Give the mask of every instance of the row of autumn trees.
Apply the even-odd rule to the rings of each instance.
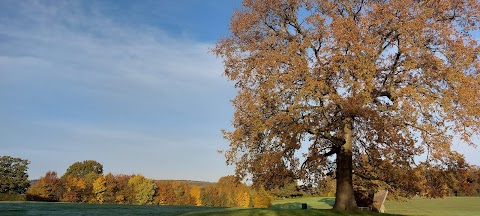
[[[271,199],[264,189],[255,190],[245,185],[233,176],[227,176],[223,177],[215,184],[211,184],[207,186],[190,185],[187,181],[156,181],[146,178],[141,175],[123,175],[103,174],[103,166],[98,162],[91,160],[81,162],[77,162],[71,165],[63,176],[58,177],[56,172],[50,170],[26,191],[27,199],[34,201],[52,201],[119,204],[158,205],[206,206],[239,207],[252,207],[265,208],[270,206]]]
[[[456,155],[447,162],[443,164],[438,164],[434,165],[426,163],[419,163],[414,169],[404,170],[396,168],[387,163],[375,164],[371,164],[364,162],[355,164],[355,166],[362,166],[364,171],[354,173],[354,194],[357,201],[363,199],[364,195],[372,195],[379,189],[385,189],[389,191],[389,198],[396,199],[411,198],[415,196],[430,198],[452,196],[480,196],[480,166],[467,164],[462,155]],[[266,172],[267,173],[257,174],[253,179],[252,186],[257,188],[261,187],[266,189],[269,194],[275,197],[282,198],[288,198],[307,194],[317,196],[328,197],[335,196],[336,190],[336,177],[333,171],[329,172],[318,178],[316,182],[305,182],[301,185],[297,185],[297,180],[294,173],[288,171],[286,167],[280,168],[277,167],[275,174]],[[376,178],[361,178],[368,175]],[[387,179],[379,182],[378,178]]]
[[[372,189],[384,188],[390,191],[389,196],[398,197],[405,197],[410,198],[417,195],[430,198],[450,196],[480,196],[480,167],[466,163],[465,159],[461,155],[457,155],[442,164],[431,164],[423,162],[418,164],[414,169],[403,169],[397,168],[387,163],[379,164],[372,164],[360,163],[355,165],[360,166],[364,166],[363,172],[356,172],[353,177],[356,182],[354,186],[355,191],[368,191],[372,194]],[[361,178],[367,176],[368,169],[372,170],[376,166],[377,171],[368,174],[377,178],[386,179],[383,181],[375,181],[375,179]]]

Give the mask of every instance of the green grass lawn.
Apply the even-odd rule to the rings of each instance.
[[[356,215],[368,216],[373,215],[381,216],[396,215],[420,215],[431,216],[436,215],[441,216],[443,215],[480,216],[480,197],[452,197],[444,199],[426,199],[418,198],[404,202],[387,201],[386,206],[387,214],[374,213],[362,211],[356,212],[337,212],[330,209],[334,202],[334,198],[309,197],[304,198],[277,200],[272,203],[272,207],[268,209],[232,208],[198,207],[164,206],[145,206],[123,205],[103,205],[71,203],[51,203],[29,202],[0,202],[0,215],[5,216],[40,215],[109,215],[113,216],[132,215],[159,215],[166,216],[183,215],[214,216],[285,216],[292,215],[307,216],[311,215],[328,216],[341,215],[339,216]],[[301,203],[307,203],[309,209],[301,210]]]
[[[464,216],[480,216],[480,197],[448,197],[444,199],[432,199],[416,198],[402,202],[387,201],[385,205],[387,213],[410,215],[440,216],[451,216],[455,215]]]
[[[331,210],[321,209],[309,209],[305,210],[299,209],[239,209],[232,208],[226,209],[220,211],[213,210],[215,211],[193,212],[182,215],[214,216],[293,216],[291,215],[300,216],[373,216],[394,216],[390,214],[384,214],[369,212],[339,212]]]
[[[444,199],[432,199],[416,198],[402,202],[403,201],[386,201],[385,205],[386,209],[386,213],[392,214],[409,215],[438,216],[452,216],[456,215],[461,216],[480,216],[480,197],[448,197]],[[308,198],[302,198],[281,200],[277,200],[273,202],[272,208],[286,209],[301,208],[301,203],[307,203],[309,208],[322,209],[331,209],[335,200],[333,197],[329,198],[321,197],[310,197]]]
[[[74,216],[79,215],[119,216],[128,215],[151,215],[174,216],[181,215],[187,213],[207,211],[222,211],[226,208],[200,207],[172,206],[142,206],[128,205],[92,204],[70,203],[57,203],[35,202],[0,202],[0,216],[7,216],[39,215],[44,216],[65,216],[70,215]]]
[[[307,216],[335,216],[360,215],[358,216],[385,215],[366,212],[336,212],[331,210],[319,209],[309,209],[305,210],[299,209],[278,209],[274,208],[266,209],[238,208],[193,207],[171,206],[145,206],[123,205],[105,205],[91,204],[69,203],[52,203],[30,202],[0,202],[0,215],[5,216],[40,215],[48,216],[71,215],[91,215],[112,216],[135,215],[148,215],[171,216],[183,215],[188,216],[288,216],[292,215]]]

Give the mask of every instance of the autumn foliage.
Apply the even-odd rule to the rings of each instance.
[[[100,204],[104,202],[104,197],[107,190],[106,181],[104,176],[99,176],[93,183],[93,193],[95,194],[96,200]]]
[[[37,183],[29,187],[26,193],[30,195],[31,196],[36,196],[29,199],[34,199],[40,201],[56,201],[60,200],[61,194],[61,190],[59,182],[59,178],[57,177],[57,173],[53,171],[48,171],[45,175],[45,176],[40,178]]]
[[[92,168],[91,163],[76,163],[76,166],[86,166],[81,170],[91,170],[78,175],[68,174],[58,178],[56,171],[49,171],[42,177],[28,188],[26,195],[27,200],[33,201],[66,202],[77,202],[107,204],[162,205],[189,206],[242,207],[266,208],[270,207],[272,199],[280,199],[308,194],[310,195],[331,196],[335,194],[335,183],[331,177],[326,177],[318,182],[318,187],[312,187],[305,185],[290,184],[286,187],[267,190],[261,186],[256,187],[247,185],[241,182],[239,178],[233,175],[221,177],[217,183],[199,183],[190,181],[174,180],[152,180],[140,175],[118,175],[98,173]],[[412,182],[405,179],[405,187],[411,187],[413,191],[417,191],[416,195],[427,197],[450,196],[480,196],[480,167],[468,165],[460,156],[456,162],[441,166],[433,166],[427,163],[422,163],[415,169],[406,173],[400,172],[392,172],[396,175],[402,175],[398,178],[414,178],[418,181]],[[372,192],[368,190],[374,188],[373,183],[384,184],[380,182],[358,179],[356,186],[357,192]],[[89,180],[94,172],[96,176],[93,180]],[[409,195],[403,194],[403,196],[413,196]]]
[[[268,193],[267,193],[263,187],[262,186],[259,190],[254,193],[253,200],[253,206],[256,208],[266,208],[270,207],[271,203],[271,199],[272,199]]]
[[[337,180],[335,209],[342,210],[357,209],[353,189],[362,188],[373,190],[384,188],[398,195],[409,195],[426,191],[430,186],[440,192],[424,192],[434,196],[445,194],[447,189],[443,182],[449,180],[448,176],[439,182],[431,181],[437,170],[448,171],[449,164],[457,163],[460,156],[450,148],[455,137],[474,147],[472,137],[480,133],[480,48],[477,40],[472,37],[472,31],[478,30],[480,21],[480,2],[476,0],[456,0],[444,1],[410,0],[395,1],[383,0],[244,0],[242,6],[232,16],[229,35],[220,39],[213,51],[224,60],[226,77],[235,83],[238,93],[233,102],[235,110],[232,131],[225,131],[225,136],[230,142],[230,148],[226,153],[227,162],[236,166],[237,175],[242,177],[251,176],[255,185],[257,180],[262,184],[283,181],[267,181],[263,179],[275,179],[267,172],[274,171],[282,175],[292,173],[295,179],[301,178],[305,182],[315,184],[329,174]],[[295,154],[302,149],[309,151],[302,157]]]
[[[106,175],[103,174],[103,168],[101,164],[95,161],[86,161],[73,164],[63,176],[59,178],[56,172],[52,171],[48,172],[27,190],[27,199],[33,201],[72,202],[122,204],[149,205],[203,206],[234,207],[255,207],[264,208],[269,206],[271,199],[265,190],[259,191],[255,190],[241,182],[235,176],[227,176],[220,178],[217,183],[210,183],[207,185],[195,185],[188,181],[172,180],[161,180],[155,181],[147,178],[141,175],[114,175],[110,173]]]

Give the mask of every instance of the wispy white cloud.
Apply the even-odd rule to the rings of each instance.
[[[115,145],[122,148],[131,147],[150,146],[152,147],[160,145],[164,148],[176,143],[179,140],[172,140],[172,137],[167,137],[162,134],[156,134],[151,131],[136,131],[135,129],[115,128],[97,125],[91,125],[83,123],[53,121],[52,121],[47,122],[35,122],[34,125],[41,127],[46,127],[61,134],[67,134],[70,136],[81,138],[81,137],[96,140],[93,144],[101,143],[104,145]]]
[[[197,41],[184,35],[178,37],[154,26],[118,23],[101,12],[95,5],[80,1],[17,1],[12,17],[0,16],[0,96],[7,105],[0,107],[0,117],[8,120],[0,122],[0,136],[8,138],[8,144],[4,144],[2,154],[17,154],[31,160],[31,178],[42,176],[46,170],[53,169],[61,173],[74,160],[97,159],[103,162],[106,169],[117,173],[126,172],[138,172],[154,178],[188,178],[213,181],[230,170],[224,167],[223,158],[215,153],[224,143],[219,130],[229,124],[231,108],[228,100],[233,97],[234,89],[222,76],[222,63],[207,51],[213,44]],[[160,164],[176,163],[176,167],[154,167]],[[211,168],[211,173],[201,173],[202,166]],[[51,162],[45,158],[57,158]],[[12,130],[11,125],[18,125]]]
[[[2,76],[13,77],[33,75],[41,73],[45,77],[57,80],[62,80],[76,84],[82,84],[89,88],[94,88],[104,90],[119,90],[126,86],[173,93],[177,91],[197,91],[222,80],[221,73],[222,69],[221,62],[208,52],[208,48],[213,45],[194,41],[187,38],[174,38],[161,30],[143,26],[124,26],[120,24],[111,22],[108,18],[94,12],[86,14],[78,11],[81,6],[62,3],[48,6],[35,2],[24,2],[19,13],[24,19],[10,23],[0,23],[0,35],[9,42],[1,44],[3,58],[0,61],[2,68],[10,68]]]

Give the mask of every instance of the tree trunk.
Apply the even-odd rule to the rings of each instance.
[[[352,174],[353,164],[352,151],[353,139],[352,141],[353,133],[353,118],[350,117],[344,120],[344,136],[345,142],[341,149],[336,156],[336,166],[337,164],[336,173],[337,186],[336,189],[336,198],[335,203],[333,209],[340,210],[355,210],[358,208],[355,200],[353,187]]]

